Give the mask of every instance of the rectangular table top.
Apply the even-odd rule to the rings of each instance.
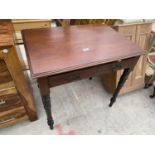
[[[33,78],[43,77],[56,74],[93,66],[110,62],[141,55],[145,52],[137,46],[122,35],[117,32],[108,26],[104,24],[100,25],[92,25],[74,26],[70,26],[65,28],[61,27],[37,29],[25,30],[22,32],[29,63],[31,73]]]

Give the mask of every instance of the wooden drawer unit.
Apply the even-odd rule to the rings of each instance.
[[[31,92],[24,76],[24,74],[22,71],[21,65],[17,55],[15,45],[14,47],[14,42],[11,42],[11,40],[14,40],[13,35],[13,30],[11,22],[11,20],[0,20],[0,72],[0,128],[6,127],[13,124],[23,120],[29,119],[33,121],[37,119],[37,115],[35,109],[32,96],[30,92]],[[9,40],[8,38],[13,38]]]
[[[20,20],[12,20],[15,31],[20,31],[24,29],[40,28],[45,28],[50,27],[51,21],[52,20],[50,20],[46,19],[48,20],[42,19],[44,20],[40,19],[41,20],[37,19],[39,20],[34,19],[28,20],[30,19],[26,20],[18,19]]]
[[[19,43],[23,43],[23,41],[21,33],[22,30],[27,29],[43,28],[46,28],[51,26],[51,20],[47,19],[29,19],[25,20],[23,19],[15,20],[16,19],[12,20],[12,21],[14,28],[14,29],[16,33],[16,42]]]
[[[23,40],[22,36],[21,31],[25,29],[29,29],[42,28],[46,28],[51,27],[51,20],[49,19],[25,19],[27,20],[23,19],[14,20],[16,19],[12,20],[13,25],[15,32],[15,38],[16,44],[23,44]],[[23,69],[24,70],[30,69],[29,68],[29,66],[27,64],[27,59],[23,58],[21,52],[23,52],[19,50],[18,53],[19,57],[20,56],[19,58],[21,62]]]

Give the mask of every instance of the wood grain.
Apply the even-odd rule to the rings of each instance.
[[[24,74],[22,70],[22,67],[19,60],[16,52],[16,48],[13,46],[7,49],[10,51],[4,56],[4,60],[10,73],[12,78],[19,93],[22,99],[24,107],[25,107],[26,111],[27,112],[29,117],[32,121],[37,119],[37,116],[33,99],[32,92],[25,78]]]
[[[13,94],[17,94],[17,89],[16,91],[15,85],[13,81],[9,81],[11,82],[1,83],[0,86],[0,96]]]
[[[145,52],[122,35],[116,32],[111,28],[105,25],[85,25],[83,26],[73,26],[62,28],[63,27],[55,28],[24,30],[23,32],[23,36],[28,57],[30,69],[33,78],[36,78],[66,72],[96,65],[123,59],[141,55]]]
[[[11,75],[10,74],[8,70],[4,61],[5,60],[0,60],[0,84],[5,83],[11,81],[12,81]]]
[[[22,114],[21,114],[16,117],[12,118],[9,119],[4,122],[6,123],[1,123],[0,126],[0,128],[5,128],[15,124],[19,122],[24,121],[29,119],[27,115],[26,114],[26,113]]]
[[[6,111],[20,106],[22,105],[21,100],[19,96],[20,95],[3,95],[5,96],[1,96],[0,99],[1,104],[0,105],[0,112]]]
[[[14,39],[13,32],[13,28],[11,22],[11,20],[0,20],[0,128],[2,127],[6,127],[22,120],[28,119],[28,116],[31,121],[37,120],[37,116],[33,102],[33,99],[29,88],[23,73],[21,65],[18,56],[16,52],[17,52],[13,42],[13,37]],[[8,39],[12,39],[11,41]]]
[[[14,45],[13,30],[13,28],[11,24],[11,20],[8,20],[0,19],[0,46],[2,47],[3,46],[7,46]]]
[[[26,113],[25,108],[24,110],[24,106],[19,106],[21,107],[18,107],[4,111],[3,110],[0,114],[0,119],[2,119],[10,115],[11,113],[11,115],[15,115],[17,112],[21,112],[22,111]]]
[[[7,111],[1,112],[0,115],[0,128],[2,128],[7,127],[23,120],[27,120],[28,119],[28,115],[27,117],[26,112],[23,106],[19,106],[21,107],[18,107],[11,109]]]

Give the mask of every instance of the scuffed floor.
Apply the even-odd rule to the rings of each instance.
[[[37,109],[39,117],[39,120],[32,122],[27,121],[19,123],[13,126],[4,129],[0,129],[0,135],[12,134],[16,135],[17,134],[47,134],[51,135],[60,134],[67,134],[72,135],[87,134],[155,134],[155,98],[150,100],[149,96],[152,92],[152,87],[148,89],[143,89],[118,97],[116,102],[112,108],[109,108],[108,106],[111,95],[106,92],[103,88],[100,79],[96,77],[91,80],[87,79],[63,85],[55,87],[51,89],[52,110],[55,123],[55,129],[51,131],[48,127],[46,123],[46,116],[42,105],[40,96],[38,88],[35,81],[33,84],[33,90]]]

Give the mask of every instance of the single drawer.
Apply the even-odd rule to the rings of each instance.
[[[4,61],[5,60],[0,60],[0,84],[5,83],[13,80],[12,79],[12,78],[9,71],[8,70]]]
[[[63,84],[74,81],[95,76],[97,76],[108,73],[112,73],[122,69],[127,68],[129,67],[129,63],[131,68],[131,66],[135,66],[133,65],[138,62],[139,56],[136,57],[130,58],[122,60],[122,61],[120,60],[104,64],[96,65],[97,66],[87,67],[82,69],[78,69],[73,71],[57,74],[58,75],[49,76],[49,85],[52,87],[62,84]],[[39,83],[39,78],[38,81]]]
[[[49,28],[51,25],[51,20],[12,20],[15,32],[16,32],[15,34],[16,38],[16,42],[17,44],[21,44],[23,43],[23,39],[22,36],[21,31],[25,29],[29,29],[44,28]]]
[[[24,29],[28,29],[39,28],[45,28],[50,27],[51,21],[52,20],[12,20],[15,31],[20,31]]]
[[[12,79],[12,78],[8,70],[4,70],[6,71],[0,72],[0,83],[5,83],[13,80]]]
[[[0,112],[2,112],[13,108],[21,106],[21,100],[20,96],[16,95],[8,95],[4,96],[1,96],[0,99]]]
[[[0,96],[10,95],[14,95],[18,93],[17,92],[15,85],[13,81],[9,81],[11,82],[8,82],[0,84]]]
[[[10,32],[10,28],[7,22],[3,21],[4,22],[0,22],[0,34],[8,34],[6,33]]]
[[[144,34],[148,33],[148,35],[151,31],[152,23],[148,24],[139,25],[137,26],[137,30],[138,34],[141,33],[139,34]]]
[[[24,106],[21,105],[21,106],[10,109],[0,112],[0,120],[1,120],[7,117],[8,116],[13,116],[20,112],[25,112],[26,113]]]
[[[7,68],[5,63],[3,59],[0,59],[0,73],[6,70]]]
[[[13,28],[11,22],[11,20],[0,20],[0,37],[1,35],[0,40],[0,46],[5,46],[14,45],[13,36],[12,37],[13,33]]]
[[[22,120],[24,120],[28,119],[27,114],[26,116],[26,112],[23,106],[22,106],[20,107],[19,107],[15,109],[8,111],[8,113],[3,115],[4,116],[0,116],[0,128],[6,127]]]
[[[126,36],[131,36],[136,34],[136,26],[134,25],[130,26],[121,26],[117,27],[117,31],[121,33]]]

